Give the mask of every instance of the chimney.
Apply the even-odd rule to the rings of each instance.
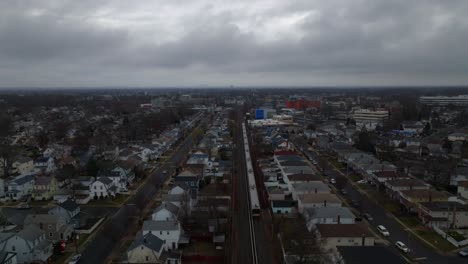
[[[328,201],[324,200],[324,207],[327,207],[327,202]]]
[[[365,234],[363,234],[362,237],[362,246],[365,246]]]
[[[341,224],[341,217],[339,214],[337,217],[337,224]]]
[[[317,193],[317,188],[315,188],[315,193]]]

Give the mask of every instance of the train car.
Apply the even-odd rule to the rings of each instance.
[[[244,147],[245,153],[245,159],[247,171],[247,175],[249,188],[250,208],[253,217],[257,217],[260,216],[260,206],[258,194],[258,191],[256,187],[255,177],[253,169],[253,164],[251,159],[250,150],[245,124],[243,124]]]

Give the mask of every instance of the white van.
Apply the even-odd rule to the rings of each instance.
[[[399,241],[398,240],[395,244],[400,250],[406,253],[408,253],[410,250],[403,242]]]
[[[377,228],[378,230],[383,236],[388,237],[390,234],[388,230],[382,225],[378,225]]]

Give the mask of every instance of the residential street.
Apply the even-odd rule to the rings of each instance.
[[[165,181],[169,174],[164,174],[162,171],[169,170],[178,164],[183,160],[193,144],[192,133],[180,144],[180,146],[166,162],[152,173],[145,184],[131,197],[127,200],[127,204],[118,210],[111,218],[106,221],[94,238],[88,245],[82,254],[82,258],[80,263],[103,263],[115,247],[120,239],[123,237],[131,220],[130,219],[138,218],[141,213],[137,205],[144,204],[156,195],[160,188],[148,183],[154,181],[159,184],[161,184]]]
[[[305,143],[304,141],[296,138],[295,141],[305,155],[314,158],[318,163],[322,165],[322,169],[327,171],[330,178],[333,177],[337,182],[336,186],[338,190],[345,189],[347,193],[345,197],[348,201],[353,200],[360,201],[363,213],[369,213],[374,219],[373,223],[369,223],[374,227],[380,225],[386,226],[390,233],[388,239],[393,246],[396,241],[401,241],[407,245],[412,250],[408,255],[417,263],[439,264],[442,263],[454,264],[461,263],[467,263],[466,259],[464,259],[458,256],[446,256],[439,254],[406,230],[390,213],[386,212],[382,205],[359,191],[357,189],[345,175],[331,164],[316,151],[310,151],[303,147]],[[396,247],[393,248],[397,251]]]

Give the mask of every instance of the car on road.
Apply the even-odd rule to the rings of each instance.
[[[390,234],[388,230],[382,225],[378,225],[377,228],[377,229],[383,236],[388,237]]]
[[[395,244],[397,248],[398,248],[402,251],[406,253],[410,252],[410,250],[403,242],[399,241],[398,240]]]
[[[364,213],[363,215],[366,220],[369,221],[373,221],[374,220],[372,216],[368,213]]]
[[[335,184],[336,184],[336,181],[333,177],[331,180],[330,178],[330,183]]]
[[[359,200],[353,199],[352,198],[351,203],[354,207],[360,207],[361,204]]]
[[[457,253],[462,257],[468,257],[468,249],[464,249],[462,250],[461,250]]]
[[[78,263],[81,258],[81,254],[76,254],[78,255],[74,255],[70,260],[68,263],[69,264],[74,264]]]

